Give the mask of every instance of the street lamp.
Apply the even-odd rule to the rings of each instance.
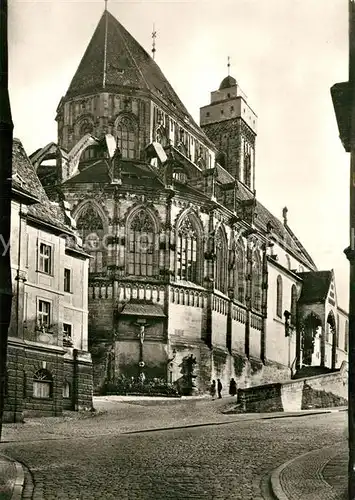
[[[355,500],[355,251],[354,240],[355,218],[355,4],[354,0],[349,0],[349,81],[335,84],[331,89],[331,93],[341,140],[346,152],[351,152],[350,167],[350,216],[349,220],[350,224],[349,230],[350,246],[344,251],[349,261],[350,272],[349,285],[349,326],[348,373],[348,425],[349,447],[348,478],[348,496],[349,500]]]

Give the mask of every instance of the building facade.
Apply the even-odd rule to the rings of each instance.
[[[333,273],[318,271],[312,259],[290,228],[285,208],[280,221],[257,200],[255,192],[256,178],[255,158],[257,118],[235,79],[229,75],[211,95],[211,102],[201,109],[200,126],[196,124],[153,59],[109,12],[105,10],[71,83],[57,108],[58,140],[35,152],[30,159],[49,197],[58,203],[68,203],[85,248],[91,256],[89,274],[89,339],[94,368],[94,385],[97,390],[123,376],[162,378],[186,390],[186,373],[193,373],[195,391],[207,391],[212,379],[220,378],[226,387],[233,376],[240,387],[288,378],[303,366],[318,364],[323,370],[338,368],[346,355],[346,313],[338,309]],[[322,293],[310,293],[319,286],[323,284]]]
[[[15,138],[13,148],[13,179],[11,225],[11,262],[13,289],[12,316],[9,330],[7,375],[5,409],[5,421],[21,421],[25,415],[57,416],[61,414],[63,409],[71,410],[92,407],[92,363],[88,348],[88,309],[87,290],[89,257],[78,244],[71,222],[70,214],[65,205],[54,204],[49,201],[28,157],[19,141]]]

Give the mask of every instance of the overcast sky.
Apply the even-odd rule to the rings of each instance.
[[[330,95],[330,88],[334,83],[347,80],[348,70],[348,0],[248,0],[122,1],[108,0],[108,9],[147,50],[151,51],[151,30],[154,22],[158,33],[156,60],[176,91],[195,119],[199,121],[199,108],[209,103],[210,91],[216,90],[227,73],[227,56],[231,56],[231,72],[247,95],[249,104],[258,116],[258,134],[256,146],[256,197],[281,219],[282,208],[287,205],[289,224],[316,262],[318,269],[334,269],[336,274],[338,301],[343,308],[348,309],[348,264],[343,252],[348,243],[348,176],[350,158],[340,143]],[[22,140],[28,154],[56,139],[55,111],[60,99],[65,93],[104,9],[104,1],[57,0],[27,1],[11,0],[9,7],[10,94],[14,125],[14,135]]]

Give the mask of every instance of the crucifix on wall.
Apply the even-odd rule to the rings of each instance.
[[[140,375],[143,373],[143,369],[145,365],[144,360],[143,346],[145,337],[145,330],[147,325],[146,323],[146,319],[137,319],[135,323],[134,323],[138,328],[139,330],[137,336],[139,340],[140,344],[139,355],[139,364],[138,362],[139,367]]]
[[[139,331],[138,336],[141,344],[143,344],[144,340],[145,332],[145,325],[143,324],[141,325],[139,325]]]

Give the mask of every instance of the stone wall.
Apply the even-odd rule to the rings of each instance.
[[[347,364],[345,361],[339,370],[331,373],[301,379],[257,386],[238,390],[238,401],[241,405],[243,410],[247,412],[297,411],[309,408],[321,408],[346,405],[348,389],[347,370]]]
[[[11,422],[22,421],[25,416],[58,416],[62,414],[63,409],[80,409],[92,407],[92,363],[88,353],[79,354],[76,371],[74,367],[73,359],[65,359],[63,348],[51,349],[45,346],[29,344],[10,338],[8,350],[7,377],[4,422]],[[43,368],[53,376],[50,398],[39,398],[33,396],[33,382],[35,373]],[[70,389],[70,398],[63,398],[63,386],[65,381],[69,383]]]
[[[118,376],[122,374],[128,377],[138,377],[139,373],[139,368],[138,364],[140,359],[140,344],[139,340],[135,339],[131,340],[115,342],[115,375]],[[144,373],[149,379],[158,378],[162,378],[166,379],[167,373],[167,364],[168,358],[166,350],[166,344],[158,341],[145,340],[143,345]]]
[[[77,406],[75,409],[80,410],[87,410],[93,408],[93,378],[92,363],[87,361],[80,360],[80,352],[79,354],[79,358],[77,362]]]
[[[63,380],[69,383],[70,390],[69,393],[69,397],[63,397],[63,409],[68,410],[87,410],[92,408],[93,404],[93,373],[92,364],[90,360],[81,359],[80,352],[78,352],[76,362],[72,359],[64,359],[63,376]]]

